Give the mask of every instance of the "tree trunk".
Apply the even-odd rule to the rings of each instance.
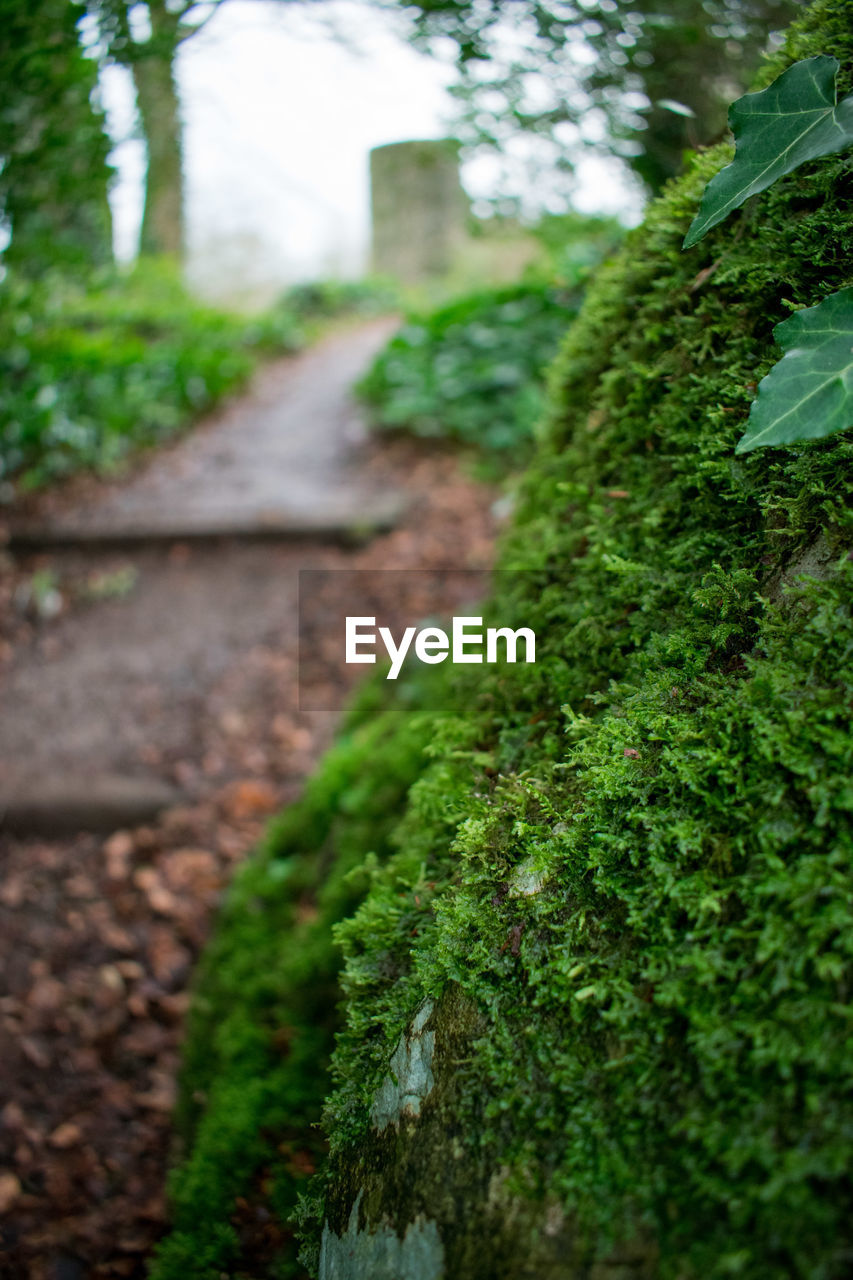
[[[152,44],[156,45],[156,52],[133,62],[132,67],[139,111],[146,142],[148,160],[145,198],[140,247],[141,254],[164,254],[180,257],[183,245],[183,179],[180,107],[174,73],[177,40],[171,15],[159,4],[149,3],[152,28]]]

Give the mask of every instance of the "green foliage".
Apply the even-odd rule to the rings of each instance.
[[[433,308],[416,311],[383,351],[357,389],[373,410],[374,423],[381,428],[409,431],[421,437],[450,439],[477,452],[488,474],[521,464],[530,455],[534,428],[543,408],[543,371],[552,358],[565,328],[576,312],[581,292],[597,266],[619,246],[625,234],[617,220],[574,214],[546,216],[526,234],[539,245],[538,256],[521,283],[479,289]],[[479,226],[483,241],[500,234],[502,224]]]
[[[84,8],[68,0],[33,0],[25,5],[16,0],[0,0],[0,25],[4,34],[0,46],[0,205],[12,240],[4,253],[4,265],[30,271],[42,270],[46,264],[89,267],[111,261],[111,225],[106,191],[112,171],[106,161],[111,145],[105,133],[103,116],[95,101],[97,74],[95,63],[85,57],[79,43],[77,27]]]
[[[247,376],[259,351],[295,345],[299,333],[294,319],[281,312],[271,319],[239,320],[192,301],[169,266],[146,260],[128,277],[109,272],[85,281],[52,272],[37,281],[9,274],[0,288],[0,475],[31,487],[84,467],[108,472],[139,447],[154,444],[174,434]]]
[[[379,276],[356,280],[326,280],[307,282],[287,289],[279,304],[287,315],[295,316],[304,323],[360,316],[375,316],[392,312],[400,306],[400,286],[396,281]]]
[[[756,448],[821,438],[853,425],[853,288],[847,288],[832,295],[816,306],[799,311],[775,327],[773,336],[786,353],[759,385],[757,398],[751,410],[748,428],[738,444],[736,452],[744,453]]]
[[[415,15],[417,36],[424,42],[453,40],[463,78],[456,92],[464,110],[454,132],[468,148],[484,144],[503,147],[522,130],[530,132],[547,155],[549,166],[541,175],[540,186],[552,196],[558,183],[557,169],[582,153],[589,118],[606,119],[611,149],[622,157],[652,192],[660,191],[665,181],[681,171],[685,150],[714,141],[723,130],[733,84],[746,88],[772,31],[783,27],[798,10],[796,0],[539,0],[512,0],[512,41],[505,40],[507,5],[501,0],[424,0],[404,7]],[[583,63],[576,57],[579,42],[596,55]],[[527,146],[525,159],[537,148]]]
[[[840,151],[853,140],[853,93],[838,104],[836,82],[840,64],[835,58],[820,55],[796,62],[767,88],[733,103],[729,120],[737,142],[734,162],[715,175],[706,187],[700,207],[684,241],[684,248],[691,247],[752,195],[757,194],[804,163]],[[853,335],[853,289],[844,289],[776,326],[774,335],[787,354],[762,381],[750,414],[749,428],[738,443],[737,452],[819,438],[853,425],[851,342]]]
[[[422,700],[417,682],[402,678],[393,688],[379,679],[363,689],[350,712],[342,735],[297,803],[272,824],[260,848],[241,869],[228,894],[214,938],[197,973],[185,1055],[178,1122],[185,1153],[170,1182],[174,1230],[157,1251],[151,1280],[218,1280],[225,1267],[239,1268],[242,1249],[237,1195],[271,1212],[282,1231],[265,1273],[287,1278],[306,1275],[295,1259],[291,1222],[298,1195],[325,1148],[316,1128],[329,1083],[328,1064],[338,1020],[340,954],[331,942],[331,927],[359,904],[391,847],[391,834],[430,735],[429,718],[411,713]],[[255,1251],[252,1275],[261,1280]]]
[[[625,239],[625,228],[615,218],[586,215],[570,212],[565,214],[551,214],[543,216],[529,231],[541,245],[541,259],[534,267],[535,275],[570,289],[579,289],[585,287],[596,269],[616,252]]]
[[[444,437],[468,446],[501,463],[519,464],[530,452],[534,425],[542,410],[541,378],[576,307],[576,296],[555,284],[524,284],[474,293],[428,314],[412,317],[382,352],[358,388],[362,396],[374,409],[379,427],[404,429],[422,437]]]
[[[739,98],[729,109],[729,123],[736,142],[735,160],[715,175],[704,192],[699,211],[684,240],[684,248],[691,247],[749,197],[768,188],[775,180],[806,162],[841,150],[853,141],[853,94],[837,103],[836,79],[840,63],[834,58],[821,55],[794,64],[765,90]]]

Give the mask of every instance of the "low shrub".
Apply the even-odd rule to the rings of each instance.
[[[360,280],[320,280],[293,286],[285,291],[279,304],[285,315],[292,315],[304,323],[360,316],[367,317],[388,314],[401,306],[401,288],[393,279],[381,277],[368,277]]]
[[[617,249],[625,232],[615,220],[573,214],[545,217],[527,234],[540,245],[538,256],[520,283],[483,288],[436,307],[414,310],[357,388],[371,410],[377,428],[406,431],[421,437],[443,437],[473,450],[492,475],[522,465],[531,453],[535,426],[543,413],[543,375],[577,309],[584,289],[599,265]]]
[[[534,426],[543,408],[542,377],[577,306],[577,293],[552,283],[532,283],[479,291],[428,313],[411,318],[385,348],[359,386],[359,393],[372,408],[375,424],[381,429],[401,429],[422,437],[443,437],[472,448],[501,467],[521,464],[530,451]]]

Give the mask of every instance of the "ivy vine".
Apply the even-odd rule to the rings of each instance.
[[[744,202],[805,162],[838,152],[853,142],[853,94],[837,102],[838,60],[823,54],[795,63],[763,91],[743,96],[731,105],[728,118],[736,144],[735,159],[709,182],[682,247],[688,249]],[[853,425],[853,290],[852,286],[836,292],[814,307],[802,309],[776,326],[773,334],[785,354],[759,385],[757,397],[751,408],[747,429],[736,447],[738,453],[828,436]]]

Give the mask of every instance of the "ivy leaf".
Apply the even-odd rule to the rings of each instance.
[[[774,337],[786,353],[759,384],[758,395],[751,408],[747,430],[737,445],[736,453],[744,453],[760,447],[785,445],[798,441],[821,438],[853,425],[853,286],[828,296],[821,304],[799,311],[774,327]]]
[[[735,159],[707,184],[698,212],[682,245],[687,250],[751,196],[766,189],[777,179],[807,161],[839,151],[853,140],[853,93],[837,104],[836,79],[839,63],[834,57],[820,55],[795,63],[763,91],[746,95],[731,104],[728,121],[736,142]]]

